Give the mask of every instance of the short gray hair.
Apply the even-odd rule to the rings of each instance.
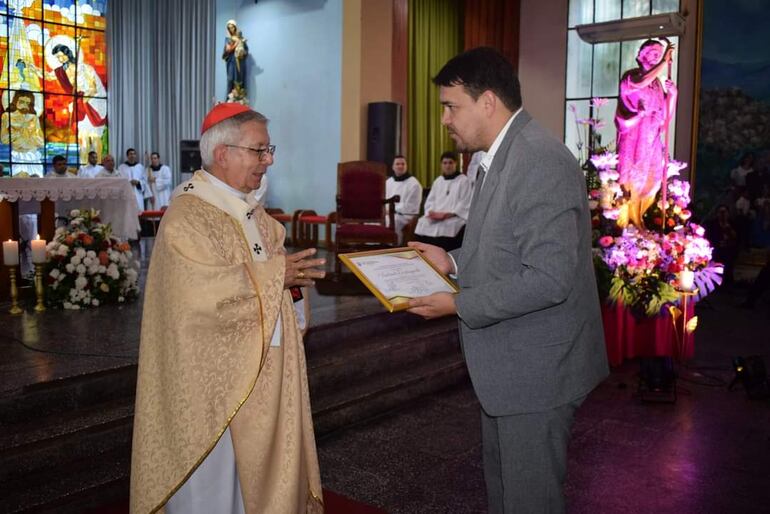
[[[259,122],[267,124],[269,120],[261,113],[254,111],[248,111],[236,115],[220,122],[210,128],[202,134],[199,145],[200,145],[201,160],[204,168],[208,168],[214,160],[213,152],[216,146],[222,144],[237,144],[240,139],[240,129],[245,123],[252,122]]]

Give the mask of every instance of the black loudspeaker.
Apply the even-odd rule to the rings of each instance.
[[[192,173],[201,168],[202,166],[200,150],[199,145],[199,141],[195,140],[180,140],[180,173]]]
[[[402,113],[401,105],[393,102],[376,102],[368,104],[367,131],[367,160],[384,163],[390,168],[394,157],[401,153],[401,135]]]
[[[657,357],[646,357],[640,358],[640,366],[639,385],[638,392],[641,400],[647,402],[657,402],[672,403],[676,401],[676,373],[674,369],[673,358],[659,356]]]

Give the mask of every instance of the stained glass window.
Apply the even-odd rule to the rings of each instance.
[[[0,0],[0,114],[0,161],[6,174],[16,175],[23,172],[43,176],[57,154],[64,156],[71,168],[87,162],[88,151],[96,151],[99,159],[108,151],[106,40],[105,36],[107,0]]]

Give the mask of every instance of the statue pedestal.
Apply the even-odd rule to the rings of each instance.
[[[667,310],[653,318],[636,318],[629,309],[619,303],[614,305],[602,305],[602,314],[608,359],[610,366],[619,366],[626,358],[666,356],[673,357],[675,361],[681,362],[692,357],[694,353],[694,337],[692,333],[686,335],[683,345],[681,339],[681,321],[676,328],[670,314]],[[687,319],[691,319],[694,315],[694,302],[690,302],[687,306]]]

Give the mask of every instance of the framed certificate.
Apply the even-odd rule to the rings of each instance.
[[[411,248],[390,249],[340,254],[339,258],[364,284],[376,296],[389,312],[393,312],[407,309],[409,299],[441,292],[455,294],[459,291],[455,284],[438,271],[419,251]]]

